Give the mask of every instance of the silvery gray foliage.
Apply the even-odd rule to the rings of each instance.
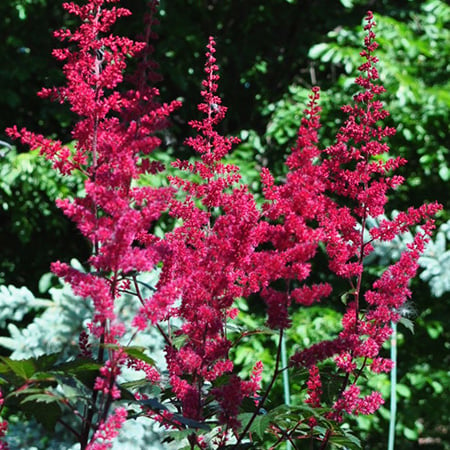
[[[423,255],[418,260],[419,265],[424,269],[420,274],[420,278],[429,284],[432,295],[436,297],[440,297],[446,292],[450,292],[450,249],[448,248],[450,243],[450,220],[440,226],[432,240],[427,245]],[[405,250],[408,243],[412,242],[413,236],[409,231],[399,236],[396,236],[392,241],[386,242],[378,242],[374,243],[374,252],[365,259],[368,264],[377,261],[380,266],[385,266],[398,259],[403,251]],[[385,215],[374,218],[369,217],[367,220],[367,237],[369,237],[368,231],[382,221],[388,219]],[[391,215],[395,218],[396,212]]]
[[[35,298],[33,294],[25,288],[15,288],[10,286],[6,292],[10,294],[7,300],[10,304],[10,308],[16,312],[14,319],[27,313],[34,309],[38,311],[31,323],[22,328],[14,323],[9,323],[7,327],[10,337],[0,337],[0,346],[4,347],[11,351],[11,359],[22,359],[60,352],[63,359],[74,357],[78,352],[78,337],[92,310],[90,302],[74,295],[69,285],[63,285],[49,289],[50,300]],[[78,268],[82,266],[75,260],[71,263]],[[24,305],[25,300],[30,301],[30,308]]]
[[[55,432],[49,441],[48,434],[40,424],[33,419],[29,420],[25,420],[10,421],[6,438],[10,450],[80,450],[80,444],[72,444],[67,436],[62,433]],[[145,418],[139,418],[136,420],[129,420],[124,423],[119,435],[113,443],[112,450],[169,450],[169,447],[162,447],[157,441],[157,434],[152,428],[153,422]]]
[[[81,330],[86,329],[86,324],[92,316],[92,305],[90,301],[76,296],[68,284],[63,283],[57,287],[50,288],[48,292],[50,299],[38,299],[26,287],[0,286],[0,325],[7,328],[10,336],[0,337],[0,345],[12,352],[11,357],[15,359],[24,359],[57,352],[61,352],[61,359],[68,361],[79,353],[78,338]],[[58,450],[62,449],[77,450],[79,445],[71,445],[73,441],[64,429],[56,427],[55,432],[50,439],[41,425],[32,420],[12,417],[6,439],[11,450]],[[158,443],[157,428],[153,421],[145,418],[127,420],[113,446],[113,450],[160,450],[164,448]],[[122,344],[144,347],[159,366],[164,368],[163,342],[159,334],[154,330],[147,330],[134,336],[130,330],[122,337]],[[139,305],[135,297],[129,294],[123,294],[117,302],[118,316],[126,323],[130,324]],[[156,284],[159,274],[155,272],[140,276],[140,292],[147,297],[151,295],[151,287]],[[130,381],[144,376],[131,370],[124,370],[121,376],[121,381]],[[32,322],[22,328],[17,324],[25,315],[33,310],[37,312]],[[70,264],[80,270],[84,269],[78,261],[72,260]],[[50,279],[47,275],[42,279],[41,288]],[[66,422],[71,417],[65,417]]]
[[[48,434],[43,429],[41,425],[33,419],[29,420],[25,420],[10,421],[6,438],[10,450],[79,450],[81,446],[77,443],[72,445],[63,433],[55,433],[49,441]],[[112,450],[161,450],[165,448],[156,442],[156,435],[154,431],[150,430],[152,423],[149,419],[139,418],[136,420],[130,420],[126,421],[122,428],[120,433],[113,443]]]
[[[437,297],[441,296],[446,292],[450,292],[450,250],[448,248],[450,241],[450,220],[439,227],[434,239],[428,244],[424,253],[419,260],[419,265],[425,269],[419,276],[429,284],[432,294]]]
[[[4,328],[9,321],[20,322],[24,317],[27,314],[33,310],[45,307],[49,305],[50,301],[42,299],[35,298],[31,291],[24,287],[18,288],[12,285],[8,286],[0,285],[0,327]]]

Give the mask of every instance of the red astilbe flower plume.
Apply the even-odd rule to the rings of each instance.
[[[391,128],[381,126],[381,121],[389,115],[377,97],[386,90],[379,83],[374,52],[378,45],[375,41],[373,13],[369,12],[366,18],[365,49],[361,52],[364,62],[359,68],[360,74],[355,81],[363,90],[354,96],[354,104],[342,107],[348,118],[337,135],[336,143],[325,149],[321,154],[321,179],[325,186],[316,218],[324,240],[331,270],[339,276],[347,280],[353,297],[342,320],[343,330],[334,340],[321,342],[298,352],[291,359],[292,365],[314,367],[319,362],[334,356],[337,369],[345,374],[345,381],[333,406],[332,418],[340,422],[344,413],[355,414],[371,414],[383,403],[380,394],[375,392],[362,397],[357,382],[364,368],[368,365],[373,372],[389,371],[392,366],[388,361],[378,357],[381,347],[391,334],[390,321],[399,320],[398,308],[412,295],[407,285],[416,273],[418,259],[433,228],[432,216],[441,208],[438,204],[432,204],[410,209],[392,221],[384,221],[367,236],[364,232],[367,218],[384,214],[388,190],[394,188],[403,181],[401,177],[389,174],[407,161],[400,158],[379,158],[390,150],[384,140],[396,131]],[[424,224],[398,262],[391,266],[373,285],[372,289],[363,292],[362,277],[364,270],[364,258],[372,252],[374,240],[390,240],[420,222]],[[313,385],[317,376],[316,371],[311,371],[309,384]],[[363,311],[362,300],[366,302]]]
[[[304,284],[311,271],[311,261],[316,253],[319,242],[324,239],[323,230],[315,225],[317,219],[323,212],[323,194],[325,187],[323,168],[314,161],[321,155],[317,145],[318,139],[317,132],[320,126],[319,88],[314,87],[298,133],[297,142],[286,162],[289,169],[284,185],[276,185],[273,177],[265,167],[261,174],[266,202],[263,206],[264,214],[268,221],[260,224],[261,243],[271,243],[272,250],[260,251],[254,255],[256,269],[250,275],[252,284],[257,283],[263,288],[261,294],[267,305],[268,323],[269,327],[282,329],[289,327],[290,323],[288,308],[292,302],[307,306],[331,294],[331,288],[327,283],[308,286]],[[287,290],[282,292],[271,287],[270,283],[278,280],[285,280]]]
[[[54,50],[54,56],[64,62],[65,86],[41,90],[40,95],[57,101],[69,103],[72,111],[80,117],[72,132],[75,143],[74,152],[57,141],[52,141],[24,129],[10,128],[9,134],[41,152],[47,158],[64,174],[78,169],[86,178],[84,195],[73,200],[66,199],[58,200],[57,204],[77,225],[79,229],[92,245],[93,252],[89,260],[90,272],[84,273],[58,261],[52,265],[52,271],[71,285],[74,293],[93,301],[94,313],[88,328],[90,332],[100,343],[98,358],[102,363],[107,360],[95,387],[103,398],[104,411],[100,411],[103,422],[112,400],[117,399],[120,394],[114,383],[127,359],[120,349],[114,350],[126,329],[117,313],[115,304],[121,293],[136,281],[134,274],[153,270],[165,253],[162,243],[148,231],[166,208],[172,195],[172,188],[137,187],[136,180],[143,174],[160,170],[159,165],[151,162],[148,155],[161,143],[154,133],[167,126],[167,117],[180,103],[159,104],[157,100],[158,91],[146,81],[155,79],[155,67],[151,60],[152,48],[148,40],[154,37],[151,17],[147,21],[146,42],[139,42],[112,34],[111,29],[118,18],[132,14],[126,9],[113,6],[118,0],[92,0],[81,6],[71,2],[62,4],[65,10],[79,18],[81,25],[74,31],[65,29],[55,32],[57,39],[68,42],[69,48]],[[119,89],[123,83],[127,60],[130,56],[143,58],[134,75],[128,77],[128,89],[122,94]],[[81,434],[85,444],[90,431],[92,416],[85,421],[85,429]],[[153,373],[149,379],[157,380],[158,376]],[[106,350],[103,344],[115,344]],[[150,6],[154,13],[155,2],[151,2]]]
[[[173,390],[182,403],[184,416],[198,420],[203,419],[206,397],[212,393],[217,399],[222,409],[220,420],[229,427],[236,428],[238,423],[236,418],[242,397],[252,395],[255,390],[233,374],[225,385],[211,389],[216,379],[233,371],[233,364],[228,356],[231,343],[226,336],[226,322],[235,315],[234,300],[246,294],[246,287],[242,281],[256,243],[254,231],[259,216],[254,200],[245,187],[239,184],[240,178],[237,167],[221,162],[239,139],[222,136],[216,128],[225,116],[226,109],[217,93],[219,76],[215,58],[215,40],[209,39],[202,93],[203,101],[198,107],[205,119],[191,121],[190,126],[199,133],[185,142],[200,155],[200,160],[192,162],[178,160],[172,164],[187,175],[170,177],[171,184],[180,189],[180,197],[171,201],[170,214],[183,222],[165,237],[173,255],[164,264],[159,286],[165,297],[155,294],[142,309],[141,316],[154,322],[167,317],[178,317],[182,323],[178,333],[186,339],[179,348],[169,344],[166,349],[169,374]],[[170,286],[176,286],[176,291],[171,291]]]

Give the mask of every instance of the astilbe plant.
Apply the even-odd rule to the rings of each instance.
[[[363,372],[390,371],[391,363],[379,356],[381,347],[391,333],[390,322],[400,319],[397,311],[410,295],[407,282],[415,275],[418,260],[434,224],[430,218],[440,207],[434,203],[400,214],[365,233],[367,219],[385,213],[388,191],[403,181],[390,173],[406,162],[400,158],[388,159],[385,139],[395,131],[381,124],[387,114],[377,96],[385,91],[378,80],[373,14],[368,12],[362,65],[356,83],[361,88],[351,105],[342,107],[348,118],[336,136],[336,143],[325,149],[318,148],[318,130],[320,125],[319,88],[314,87],[298,135],[297,143],[287,160],[287,179],[279,185],[268,169],[261,170],[264,200],[261,209],[240,178],[239,169],[223,160],[239,140],[222,136],[218,130],[226,112],[218,93],[218,70],[213,37],[208,42],[201,103],[198,108],[205,118],[189,122],[196,134],[185,141],[200,156],[195,162],[176,160],[172,165],[179,172],[169,178],[169,188],[153,188],[137,184],[141,175],[163,170],[148,155],[161,144],[155,133],[167,126],[167,118],[179,103],[158,104],[157,89],[148,85],[158,80],[151,57],[152,20],[156,8],[153,2],[143,43],[112,35],[110,30],[118,17],[130,14],[128,10],[113,6],[116,1],[90,0],[83,7],[69,2],[63,7],[83,22],[76,31],[61,30],[55,36],[70,43],[70,49],[55,50],[55,56],[64,63],[65,87],[41,90],[41,96],[68,103],[80,119],[73,130],[74,152],[61,143],[13,126],[8,134],[39,150],[64,174],[77,170],[85,176],[85,196],[57,203],[93,246],[87,273],[60,262],[53,263],[52,271],[71,285],[74,293],[93,302],[94,314],[80,340],[83,360],[97,363],[94,380],[81,377],[82,370],[68,373],[92,389],[83,409],[64,398],[56,399],[82,419],[78,425],[66,424],[83,449],[108,449],[128,415],[145,415],[170,430],[185,430],[186,448],[261,448],[265,436],[253,433],[256,421],[270,433],[271,449],[288,440],[297,449],[303,439],[319,440],[322,449],[344,432],[339,428],[346,415],[371,414],[383,403],[379,392],[365,392]],[[350,301],[342,320],[342,331],[335,339],[317,343],[292,353],[289,365],[304,383],[303,402],[285,413],[275,410],[267,412],[271,391],[281,371],[280,354],[282,339],[291,324],[292,310],[337,297],[330,283],[311,281],[318,266],[314,259],[320,254],[327,256],[330,272],[348,285]],[[247,379],[239,377],[231,356],[233,344],[228,325],[237,316],[236,299],[250,297],[262,299],[267,307],[267,326],[279,335],[274,371],[267,386],[261,387],[262,364],[256,360]],[[364,289],[365,260],[375,241],[388,241],[416,224],[425,223],[398,262],[389,267],[371,288]],[[120,342],[125,331],[144,332],[149,326],[158,329],[165,343],[166,368],[163,374],[143,352]],[[124,292],[133,294],[141,306],[132,323],[123,322],[114,304]],[[150,297],[144,297],[139,275],[153,270],[160,265],[160,278]],[[165,211],[176,221],[173,229],[160,239],[149,231]],[[133,368],[145,378],[133,385],[119,385],[122,368]],[[323,369],[341,383],[331,397],[323,396]],[[141,57],[136,74],[123,80],[127,57]],[[37,379],[27,379],[19,389],[40,383]],[[156,399],[150,393],[152,385],[164,393]],[[243,330],[241,337],[256,330]],[[42,383],[47,394],[51,385]]]
[[[400,176],[388,175],[405,161],[400,158],[382,158],[389,149],[383,139],[396,132],[391,128],[379,125],[388,114],[376,96],[385,91],[379,82],[374,53],[377,47],[373,31],[374,23],[372,13],[367,14],[365,49],[360,53],[364,60],[359,69],[360,73],[355,82],[363,91],[354,96],[354,104],[342,107],[348,118],[338,133],[336,143],[322,151],[323,198],[316,219],[322,231],[331,269],[336,275],[348,281],[350,301],[342,321],[343,330],[334,341],[322,342],[296,353],[291,360],[295,366],[303,365],[310,368],[310,402],[320,406],[320,383],[315,365],[332,356],[338,369],[344,376],[338,396],[334,401],[330,415],[334,420],[341,421],[344,414],[369,414],[377,410],[382,402],[381,394],[374,392],[362,397],[359,385],[365,367],[374,372],[389,371],[391,362],[379,357],[380,348],[391,334],[390,322],[399,320],[398,310],[411,294],[407,284],[415,275],[418,266],[417,261],[433,228],[433,221],[428,218],[441,209],[438,204],[424,205],[399,214],[394,220],[381,222],[379,226],[371,229],[369,239],[365,239],[364,230],[367,218],[384,214],[387,201],[386,193],[403,181]],[[391,266],[373,284],[371,289],[363,290],[364,260],[373,250],[374,241],[390,241],[396,236],[422,221],[426,221],[397,263]],[[330,436],[329,430],[324,441]]]
[[[159,170],[159,165],[149,161],[148,156],[161,142],[153,133],[165,126],[167,116],[177,105],[177,101],[165,106],[156,103],[157,90],[148,86],[143,77],[154,70],[145,62],[151,49],[148,42],[135,42],[127,38],[115,36],[109,32],[117,18],[131,14],[128,10],[109,5],[114,1],[95,0],[81,6],[71,3],[63,3],[64,9],[78,17],[82,23],[76,31],[60,30],[54,34],[62,41],[67,40],[74,49],[59,49],[54,51],[54,57],[65,62],[63,69],[67,80],[65,87],[41,90],[40,95],[62,102],[67,101],[80,119],[71,133],[76,143],[74,152],[61,144],[25,130],[10,129],[9,134],[34,148],[38,148],[63,174],[78,170],[85,176],[85,196],[71,201],[67,199],[58,201],[58,206],[77,224],[79,229],[92,245],[93,253],[89,260],[91,271],[84,273],[58,261],[52,265],[52,271],[70,283],[75,294],[92,300],[95,311],[89,325],[89,335],[99,343],[96,359],[104,363],[95,382],[91,403],[85,415],[78,438],[83,449],[89,444],[93,449],[98,436],[106,442],[123,420],[123,410],[119,409],[107,420],[112,401],[121,397],[115,381],[123,365],[133,363],[120,348],[114,346],[124,331],[124,325],[116,314],[115,301],[122,291],[133,285],[137,286],[136,273],[152,271],[161,259],[163,248],[148,230],[165,208],[170,197],[170,190],[145,187],[135,187],[133,182],[143,174]],[[123,80],[127,57],[141,55],[143,63],[137,68],[137,75],[130,80],[137,86],[121,94],[116,88]],[[149,379],[153,382],[159,377],[155,370],[147,370]],[[147,37],[151,37],[150,28]]]
[[[170,215],[182,220],[182,224],[165,237],[171,251],[171,257],[166,260],[160,280],[167,280],[176,287],[174,302],[180,296],[180,304],[170,310],[170,316],[179,318],[182,325],[177,333],[185,336],[185,342],[178,348],[169,343],[166,353],[171,385],[177,397],[182,401],[183,415],[198,420],[205,419],[206,398],[211,395],[218,401],[221,411],[218,418],[225,425],[224,438],[228,427],[236,431],[239,424],[237,417],[242,399],[256,393],[259,385],[252,380],[246,382],[233,375],[233,364],[229,357],[231,342],[226,336],[227,319],[234,317],[237,312],[233,305],[236,298],[246,295],[247,289],[240,279],[248,270],[248,265],[256,244],[255,225],[258,221],[259,215],[254,199],[245,186],[239,185],[239,168],[220,162],[239,139],[223,137],[215,130],[227,112],[217,95],[218,67],[215,63],[215,41],[210,38],[205,69],[206,76],[201,93],[204,101],[197,107],[206,117],[201,121],[191,121],[190,125],[198,134],[186,141],[200,156],[201,160],[194,163],[176,160],[173,166],[200,178],[200,182],[190,181],[179,176],[170,177],[171,184],[185,194],[180,199],[174,198],[170,205]],[[219,387],[212,387],[211,382],[224,375],[229,375],[225,384]],[[164,309],[154,303],[156,295],[150,301],[153,312],[166,313]]]

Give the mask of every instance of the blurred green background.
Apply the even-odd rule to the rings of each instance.
[[[400,171],[407,181],[393,196],[389,207],[396,210],[436,199],[445,206],[437,221],[440,232],[421,264],[426,272],[413,283],[414,334],[400,326],[397,449],[450,450],[450,237],[450,157],[449,153],[450,57],[450,8],[445,1],[331,0],[273,0],[264,2],[252,0],[162,0],[159,11],[158,39],[154,55],[164,79],[160,86],[162,100],[182,99],[184,106],[175,113],[157,157],[165,162],[174,157],[190,157],[190,150],[182,143],[190,132],[187,122],[196,117],[206,42],[209,34],[217,38],[217,56],[221,74],[220,93],[229,110],[222,131],[239,137],[243,140],[229,159],[241,167],[243,178],[256,192],[259,186],[258,169],[268,165],[279,177],[283,177],[285,157],[293,144],[310,88],[318,84],[322,90],[322,112],[321,146],[329,144],[343,120],[339,107],[350,101],[363,38],[362,19],[368,9],[375,11],[380,75],[387,91],[383,99],[390,113],[389,124],[397,127],[397,133],[390,141],[392,153],[409,159],[409,164]],[[70,129],[74,119],[67,107],[40,100],[35,94],[41,87],[61,84],[61,68],[51,56],[51,49],[59,44],[50,35],[55,30],[74,21],[63,12],[59,0],[3,0],[0,4],[0,141],[0,284],[28,287],[37,296],[39,280],[54,259],[86,259],[90,250],[79,234],[54,206],[55,198],[74,194],[82,188],[81,180],[74,177],[62,179],[42,159],[9,141],[3,129],[14,124],[70,143]],[[294,346],[315,338],[316,334],[330,335],[338,328],[339,317],[332,309],[320,310],[312,308],[296,313],[288,345]],[[385,407],[374,417],[357,419],[367,449],[386,449],[389,410]],[[135,15],[120,21],[116,31],[132,37],[139,33],[146,2],[122,1]],[[400,238],[394,247],[379,248],[379,259],[371,262],[375,274],[404,243]],[[369,381],[388,397],[390,385],[386,376]],[[256,338],[242,346],[242,364],[246,352],[257,350],[260,344]],[[271,355],[268,351],[265,363],[270,367]]]

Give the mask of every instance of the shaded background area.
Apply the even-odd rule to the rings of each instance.
[[[327,145],[343,119],[338,107],[350,100],[362,40],[361,21],[368,8],[376,12],[381,77],[388,91],[384,99],[391,113],[390,124],[397,126],[398,132],[390,141],[393,154],[403,156],[411,162],[401,170],[407,181],[396,193],[391,207],[401,209],[427,201],[438,200],[445,206],[437,225],[445,224],[450,218],[450,159],[448,143],[450,84],[448,76],[450,56],[450,8],[444,1],[332,0],[273,0],[269,2],[226,0],[162,0],[159,12],[158,40],[155,53],[164,80],[160,85],[162,100],[183,99],[183,107],[176,112],[157,157],[164,161],[173,156],[188,157],[191,151],[182,144],[191,131],[186,123],[197,115],[205,45],[210,34],[217,38],[217,56],[221,73],[220,92],[229,111],[222,131],[241,137],[242,143],[231,156],[232,162],[242,166],[244,181],[256,190],[259,185],[258,170],[266,165],[282,178],[286,154],[293,144],[309,90],[315,83],[321,87],[323,113],[322,146]],[[39,280],[53,260],[77,258],[82,262],[89,254],[89,249],[76,230],[54,207],[54,199],[81,190],[81,179],[61,179],[36,155],[6,146],[0,148],[3,156],[0,161],[0,283],[27,287],[37,295]],[[450,260],[448,256],[450,235],[444,233],[444,239],[437,242],[427,264],[435,264],[432,279],[443,288],[432,291],[428,282],[417,280],[414,285],[415,334],[401,329],[399,356],[400,395],[398,435],[398,448],[450,449],[450,402],[446,393],[450,384],[450,307]],[[0,3],[0,140],[10,144],[3,130],[14,124],[69,142],[73,118],[67,107],[40,100],[35,94],[41,88],[62,83],[60,66],[51,58],[51,49],[59,44],[50,35],[63,24],[68,27],[73,19],[62,11],[60,3],[50,0],[5,0]],[[375,418],[359,420],[358,426],[366,431],[367,449],[386,449],[387,412],[385,408]],[[116,31],[133,37],[140,32],[146,2],[122,1],[135,14],[119,23]],[[313,310],[296,315],[299,327],[306,313],[313,324],[317,317]],[[380,270],[380,261],[374,261],[373,271]],[[393,249],[387,249],[384,256],[388,258]]]

